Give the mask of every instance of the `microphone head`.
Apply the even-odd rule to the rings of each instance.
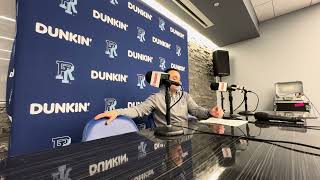
[[[239,88],[239,86],[237,85],[232,84],[230,87],[230,90],[238,90]]]
[[[147,72],[145,76],[146,80],[151,86],[159,88],[161,85],[166,84],[173,84],[179,86],[180,84],[176,82],[173,82],[169,80],[169,75],[170,74],[159,71],[151,71]]]
[[[150,83],[151,81],[152,71],[148,71],[145,76],[147,82]]]
[[[210,86],[211,90],[214,90],[215,91],[219,89],[219,83],[211,83]]]
[[[268,113],[262,112],[256,112],[254,115],[255,119],[259,120],[268,121],[269,119],[270,118]]]

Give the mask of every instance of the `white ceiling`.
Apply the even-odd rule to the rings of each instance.
[[[256,14],[260,23],[261,22],[292,12],[309,6],[310,6],[320,2],[320,0],[251,0],[252,4],[254,7]]]
[[[0,0],[0,65],[7,64],[9,63],[9,61],[5,59],[10,59],[11,52],[10,54],[10,52],[12,47],[13,41],[2,38],[3,37],[10,39],[14,39],[15,33],[16,33],[15,22],[13,21],[15,18],[15,1],[13,0]]]

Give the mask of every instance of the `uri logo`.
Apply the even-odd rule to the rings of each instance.
[[[144,75],[142,74],[137,74],[138,78],[138,82],[137,85],[140,89],[144,89],[146,87],[145,80],[146,80]]]
[[[65,13],[72,15],[77,14],[76,6],[77,4],[77,0],[60,0],[61,2],[59,6],[64,9],[65,9]]]
[[[165,29],[165,21],[161,18],[159,18],[159,27],[161,30],[162,31],[166,30]]]
[[[139,27],[137,27],[138,33],[137,34],[137,38],[138,38],[140,42],[145,42],[146,41],[145,38],[145,34],[146,34],[145,30]]]
[[[160,69],[164,71],[166,68],[166,64],[165,66],[166,61],[165,58],[161,57],[159,57],[160,61],[160,66],[158,67],[162,68]]]
[[[58,66],[57,74],[55,78],[58,80],[62,80],[62,83],[69,84],[71,80],[72,81],[75,80],[74,75],[73,77],[72,73],[74,70],[75,69],[73,64],[69,62],[60,61],[56,61],[56,63]]]
[[[147,154],[146,149],[147,144],[144,142],[140,142],[140,145],[138,147],[138,152],[139,150],[138,155],[138,159],[144,158]]]
[[[15,69],[13,68],[11,72],[10,70],[9,77],[9,78],[13,78],[15,74]]]
[[[105,53],[110,56],[108,57],[112,59],[113,59],[118,56],[117,53],[117,43],[114,42],[109,40],[106,40],[106,49]]]
[[[114,5],[118,5],[118,3],[119,5],[118,0],[110,0],[110,3]]]
[[[59,147],[63,147],[67,146],[71,144],[71,137],[67,136],[64,136],[60,137],[52,138],[53,146],[53,148]]]
[[[66,164],[58,167],[58,172],[56,172],[52,173],[52,176],[53,180],[71,180],[71,178],[69,178],[70,173],[72,169],[73,168],[67,168]]]
[[[105,98],[105,111],[111,111],[116,109],[117,102],[115,98]]]
[[[181,56],[181,47],[177,45],[176,46],[176,52],[177,56]]]

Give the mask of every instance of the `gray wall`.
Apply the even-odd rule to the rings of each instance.
[[[216,93],[210,90],[210,83],[214,80],[213,76],[212,59],[212,55],[213,49],[209,49],[203,44],[199,44],[194,41],[190,38],[188,45],[189,53],[188,51],[189,61],[189,87],[190,93],[193,98],[197,104],[207,108],[212,108],[216,103]]]
[[[304,84],[304,91],[319,109],[320,105],[320,82],[319,82],[320,68],[320,5],[316,5],[309,8],[303,9],[293,13],[279,17],[261,24],[259,28],[261,33],[259,38],[254,39],[228,46],[222,48],[229,50],[231,55],[230,63],[232,75],[225,79],[229,82],[244,85],[248,88],[257,92],[260,96],[261,101],[259,109],[267,110],[271,110],[274,94],[274,82],[280,82],[301,80]],[[255,101],[255,96],[249,96],[251,109],[254,105]],[[234,93],[236,96],[235,104],[242,100],[238,93]]]
[[[1,60],[0,61],[0,103],[1,105],[1,101],[5,101],[6,93],[6,81],[7,77],[8,65],[9,61]]]

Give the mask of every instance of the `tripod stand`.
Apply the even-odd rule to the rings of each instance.
[[[250,111],[248,111],[248,102],[247,93],[252,91],[248,91],[244,89],[243,92],[244,90],[244,99],[245,107],[245,111],[242,111],[237,114],[239,114],[245,116],[254,115],[254,112]]]

